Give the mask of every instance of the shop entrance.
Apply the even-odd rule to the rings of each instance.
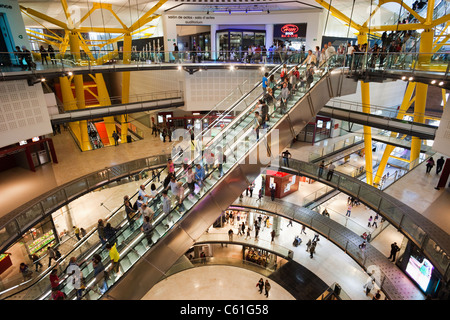
[[[212,54],[211,49],[210,26],[177,25],[177,43],[181,56],[182,60],[190,60],[193,62],[197,61],[200,62],[206,60],[211,60]]]

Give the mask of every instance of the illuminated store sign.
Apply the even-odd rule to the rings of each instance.
[[[306,36],[306,29],[307,25],[308,24],[305,23],[301,24],[280,24],[274,25],[274,38],[305,38]]]

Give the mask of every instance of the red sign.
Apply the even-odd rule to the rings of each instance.
[[[298,26],[291,24],[286,24],[288,25],[284,25],[281,29],[282,32],[286,34],[287,33],[292,34],[296,33],[299,29]]]
[[[292,23],[288,23],[290,24],[280,24],[274,25],[274,38],[293,38],[306,37],[306,29],[307,25],[304,23],[298,24]]]

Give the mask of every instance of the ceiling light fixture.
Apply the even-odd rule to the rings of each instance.
[[[406,80],[406,76],[404,76],[400,79],[405,80]]]
[[[410,76],[409,81],[411,81],[415,78],[411,77]]]
[[[439,81],[439,86],[441,86],[445,83],[442,81],[440,83]]]

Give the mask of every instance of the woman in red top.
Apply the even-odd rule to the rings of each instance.
[[[57,269],[53,269],[49,277],[51,284],[51,288],[58,288],[60,283],[59,277],[58,277],[57,273]]]

